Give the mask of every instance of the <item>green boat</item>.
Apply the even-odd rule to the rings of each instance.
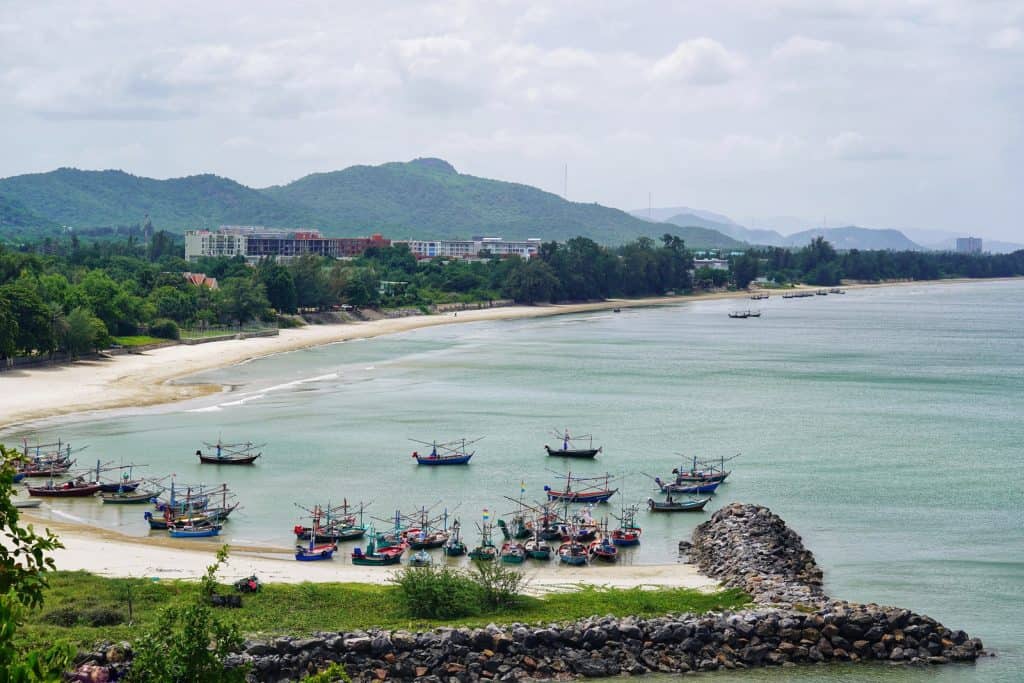
[[[527,554],[524,545],[519,543],[505,542],[502,547],[500,554],[500,558],[503,563],[512,564],[522,564],[526,558]]]
[[[442,549],[443,554],[450,557],[461,556],[467,554],[467,547],[461,539],[461,526],[458,520],[454,520],[451,528],[449,537]]]
[[[469,552],[469,556],[472,560],[481,561],[495,561],[498,557],[498,551],[491,540],[492,528],[490,522],[484,521],[483,525],[477,525],[481,535],[481,543]]]

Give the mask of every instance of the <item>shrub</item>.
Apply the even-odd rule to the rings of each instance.
[[[77,610],[71,607],[59,607],[41,616],[41,620],[45,623],[56,626],[67,627],[72,627],[77,625],[81,616]]]
[[[167,319],[158,319],[151,324],[149,328],[149,334],[152,336],[165,339],[171,339],[176,340],[180,339],[180,331],[178,325],[173,320]]]
[[[499,562],[475,562],[473,567],[472,580],[477,586],[482,602],[487,608],[496,609],[502,609],[514,606],[520,601],[521,594],[526,585],[526,578],[522,573],[506,567]]]
[[[351,683],[351,679],[343,665],[336,663],[332,663],[327,668],[312,675],[305,679],[305,683]]]
[[[407,567],[393,576],[391,580],[396,585],[405,607],[411,616],[418,618],[437,619],[449,619],[471,615],[479,612],[480,596],[479,588],[469,576],[446,566],[436,567]]]
[[[87,610],[82,615],[82,619],[91,626],[95,627],[112,626],[124,623],[125,619],[124,615],[118,610],[105,607],[99,607]]]

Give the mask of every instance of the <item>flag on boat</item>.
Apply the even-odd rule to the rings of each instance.
[[[521,485],[520,483],[521,489],[521,494],[525,494],[526,490],[526,486],[525,481],[521,481]]]
[[[490,518],[490,514],[488,509],[484,507],[483,512],[483,521],[487,522]]]

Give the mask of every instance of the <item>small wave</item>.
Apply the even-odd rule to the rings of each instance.
[[[264,393],[259,393],[257,394],[238,399],[234,401],[226,402],[219,404],[220,406],[225,407],[230,406],[243,405],[249,401],[254,400],[266,397]]]
[[[185,411],[186,412],[194,413],[213,412],[217,412],[222,410],[221,406],[216,405],[192,409]]]

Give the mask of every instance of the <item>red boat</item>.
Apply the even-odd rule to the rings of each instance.
[[[82,497],[91,496],[101,490],[101,485],[96,483],[88,483],[77,481],[72,481],[56,486],[51,485],[46,487],[28,487],[30,496],[41,497]]]

